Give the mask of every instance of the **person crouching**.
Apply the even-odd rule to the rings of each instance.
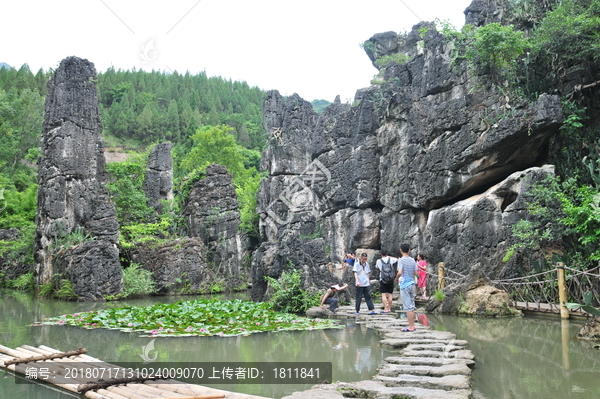
[[[349,286],[345,283],[344,286],[340,286],[336,284],[337,285],[331,285],[330,287],[322,297],[321,300],[321,308],[323,309],[325,308],[325,304],[329,304],[329,310],[335,314],[339,302],[339,298],[335,297],[337,292],[343,290]]]

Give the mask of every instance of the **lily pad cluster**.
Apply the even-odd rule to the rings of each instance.
[[[195,336],[226,336],[247,335],[258,332],[273,331],[306,330],[333,328],[340,328],[339,322],[327,319],[311,319],[288,313],[276,312],[270,303],[258,303],[242,300],[219,301],[203,299],[183,301],[172,304],[156,304],[144,307],[127,306],[80,313],[67,314],[47,319],[46,324],[70,325],[88,328],[105,328],[146,333],[156,336],[174,336],[178,335]]]

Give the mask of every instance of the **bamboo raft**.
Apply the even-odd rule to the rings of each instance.
[[[160,383],[150,379],[120,379],[91,381],[81,375],[81,379],[72,378],[73,383],[56,383],[52,385],[91,399],[150,399],[154,398],[169,399],[211,399],[215,398],[238,399],[269,399],[263,397],[226,391],[178,381],[170,379],[161,380]],[[62,352],[46,346],[33,347],[26,345],[13,349],[0,345],[0,366],[13,372],[17,375],[26,375],[29,367],[42,367],[57,375],[64,375],[65,371],[64,363],[71,366],[75,363],[80,363],[86,367],[118,367],[87,355],[84,348],[66,352]],[[31,382],[40,382],[41,380],[32,379]]]

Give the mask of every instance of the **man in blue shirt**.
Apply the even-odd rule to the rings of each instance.
[[[376,314],[371,297],[369,275],[371,271],[370,267],[367,261],[367,253],[362,253],[359,258],[354,263],[353,269],[356,287],[356,303],[355,308],[357,316],[360,311],[360,307],[363,295],[365,297],[365,301],[370,312],[367,314]]]
[[[343,262],[347,263],[351,266],[354,266],[355,260],[355,254],[350,252],[345,255]]]
[[[398,260],[398,272],[396,278],[397,282],[399,279],[399,286],[404,309],[406,311],[408,320],[408,327],[401,329],[401,331],[410,332],[415,331],[414,318],[415,320],[415,309],[416,309],[414,300],[416,295],[415,282],[414,276],[417,265],[414,259],[408,255],[410,249],[409,244],[405,243],[400,245],[401,256]]]

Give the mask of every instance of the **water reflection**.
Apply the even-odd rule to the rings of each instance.
[[[378,347],[379,337],[364,325],[349,322],[343,330],[291,331],[256,334],[245,337],[143,337],[136,334],[116,330],[98,329],[88,330],[72,326],[44,325],[31,327],[45,318],[68,313],[78,313],[114,306],[145,306],[156,302],[169,303],[197,298],[191,296],[179,297],[159,297],[140,299],[119,303],[78,303],[34,298],[30,295],[17,292],[0,292],[0,344],[10,347],[25,345],[45,345],[61,350],[67,350],[85,347],[90,355],[111,362],[142,362],[143,347],[156,338],[154,345],[158,355],[157,362],[232,362],[283,361],[290,362],[331,361],[333,366],[333,381],[358,381],[372,378],[383,358],[392,354]],[[0,398],[54,398],[63,399],[71,396],[34,385],[16,385],[13,378],[0,371]],[[264,396],[277,398],[311,387],[300,385],[287,386],[277,385],[222,385],[214,387]],[[230,294],[215,299],[232,299]]]
[[[582,323],[577,321],[562,323],[557,315],[551,319],[530,317],[509,319],[496,319],[462,318],[451,316],[430,316],[429,320],[434,329],[443,329],[456,333],[458,339],[464,339],[469,342],[470,348],[476,357],[476,366],[474,372],[474,383],[476,392],[486,398],[516,398],[543,398],[547,399],[562,398],[600,399],[600,351],[593,349],[593,344],[574,339]]]

